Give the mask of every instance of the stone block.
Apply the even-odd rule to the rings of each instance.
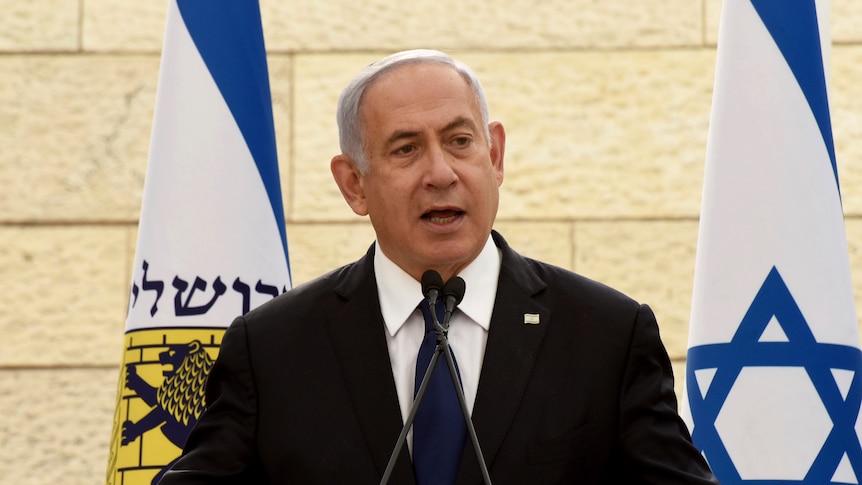
[[[607,284],[650,306],[656,315],[659,325],[662,339],[672,359],[684,359],[687,349],[698,223],[692,220],[671,221],[602,221],[578,222],[575,226],[575,270],[579,273]]]
[[[0,193],[0,221],[77,221],[136,220],[139,214],[151,128],[158,64],[157,56],[8,56],[0,59],[3,82],[0,87],[0,147],[0,180],[16,181],[5,185]]]
[[[122,228],[99,226],[82,226],[16,227],[2,226],[0,230],[0,280],[5,283],[0,299],[0,365],[103,365],[116,363],[121,355],[122,337],[128,300],[129,280],[126,249],[126,231]]]
[[[831,5],[830,21],[831,27],[831,37],[833,42],[844,44],[848,43],[859,44],[862,40],[862,31],[859,27],[862,23],[862,3],[854,0],[832,0]]]
[[[160,53],[163,41],[168,2],[154,0],[130,2],[121,0],[88,0],[82,2],[83,24],[83,47],[84,51],[107,52],[139,52]]]
[[[497,231],[501,233],[512,248],[523,256],[535,259],[567,269],[572,270],[574,253],[573,224],[569,222],[555,221],[542,222],[520,221],[507,221],[498,219],[494,226]]]
[[[3,437],[0,447],[0,467],[3,471],[3,482],[18,485],[37,485],[52,484],[83,485],[104,482],[107,469],[119,375],[119,369],[34,369],[0,370],[0,433]]]
[[[399,50],[407,48],[470,49],[494,50],[519,49],[602,48],[674,46],[700,45],[702,24],[701,3],[688,0],[664,0],[652,2],[630,2],[623,0],[596,2],[588,0],[555,0],[539,3],[526,0],[511,0],[505,3],[477,2],[467,8],[450,0],[419,0],[408,3],[380,0],[358,3],[343,0],[321,2],[303,2],[300,8],[296,2],[261,2],[261,9],[268,46],[279,51],[314,51]]]
[[[0,0],[0,10],[3,14],[0,18],[0,52],[34,52],[38,51],[65,52],[77,50],[79,46],[80,31],[79,22],[79,2],[66,0],[50,0],[30,1]]]
[[[330,224],[290,224],[286,227],[292,276],[294,287],[308,281],[354,261],[364,255],[375,238],[369,219],[356,217],[356,223]]]

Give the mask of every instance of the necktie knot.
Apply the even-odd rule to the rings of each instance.
[[[430,306],[427,300],[423,299],[419,305],[419,307],[423,314],[425,325],[425,334],[435,331]],[[437,317],[437,321],[442,325],[445,314],[445,307],[439,300],[435,305],[435,312]]]

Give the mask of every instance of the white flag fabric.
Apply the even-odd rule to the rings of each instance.
[[[133,271],[117,404],[107,480],[108,484],[154,484],[177,457],[204,407],[203,384],[217,352],[225,329],[234,318],[288,290],[291,285],[266,56],[258,2],[249,0],[225,0],[218,2],[170,0],[147,172]]]
[[[797,484],[858,483],[862,476],[862,451],[859,438],[862,361],[829,112],[826,77],[829,60],[828,2],[811,0],[724,0],[719,30],[715,84],[707,148],[704,187],[696,263],[685,387],[682,412],[695,441],[722,484]]]

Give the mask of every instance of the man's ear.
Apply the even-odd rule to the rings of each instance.
[[[491,145],[490,156],[491,162],[494,167],[498,186],[502,185],[504,173],[504,164],[505,142],[506,139],[505,130],[502,123],[496,121],[489,124],[489,130],[491,138]]]
[[[356,165],[350,157],[344,154],[340,154],[332,158],[330,167],[334,178],[344,198],[353,211],[358,215],[363,216],[368,214],[366,200],[362,183],[362,175]]]

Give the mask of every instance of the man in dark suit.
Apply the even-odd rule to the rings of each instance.
[[[518,255],[493,228],[503,176],[505,133],[501,124],[489,120],[482,87],[469,68],[436,51],[408,51],[385,58],[362,71],[340,96],[338,114],[342,153],[331,160],[332,175],[353,212],[370,217],[378,239],[363,258],[287,293],[237,319],[227,331],[207,385],[207,409],[189,439],[183,455],[161,483],[377,483],[381,479],[414,396],[418,350],[424,334],[423,319],[416,305],[423,299],[418,280],[427,269],[437,270],[445,281],[457,275],[466,280],[467,293],[452,318],[449,335],[471,417],[492,480],[496,483],[615,483],[696,484],[717,483],[677,414],[671,366],[650,309],[603,285],[570,272]],[[465,439],[448,483],[481,483],[479,460],[470,442]],[[413,468],[413,436],[400,450],[390,483],[422,483],[426,478]]]

